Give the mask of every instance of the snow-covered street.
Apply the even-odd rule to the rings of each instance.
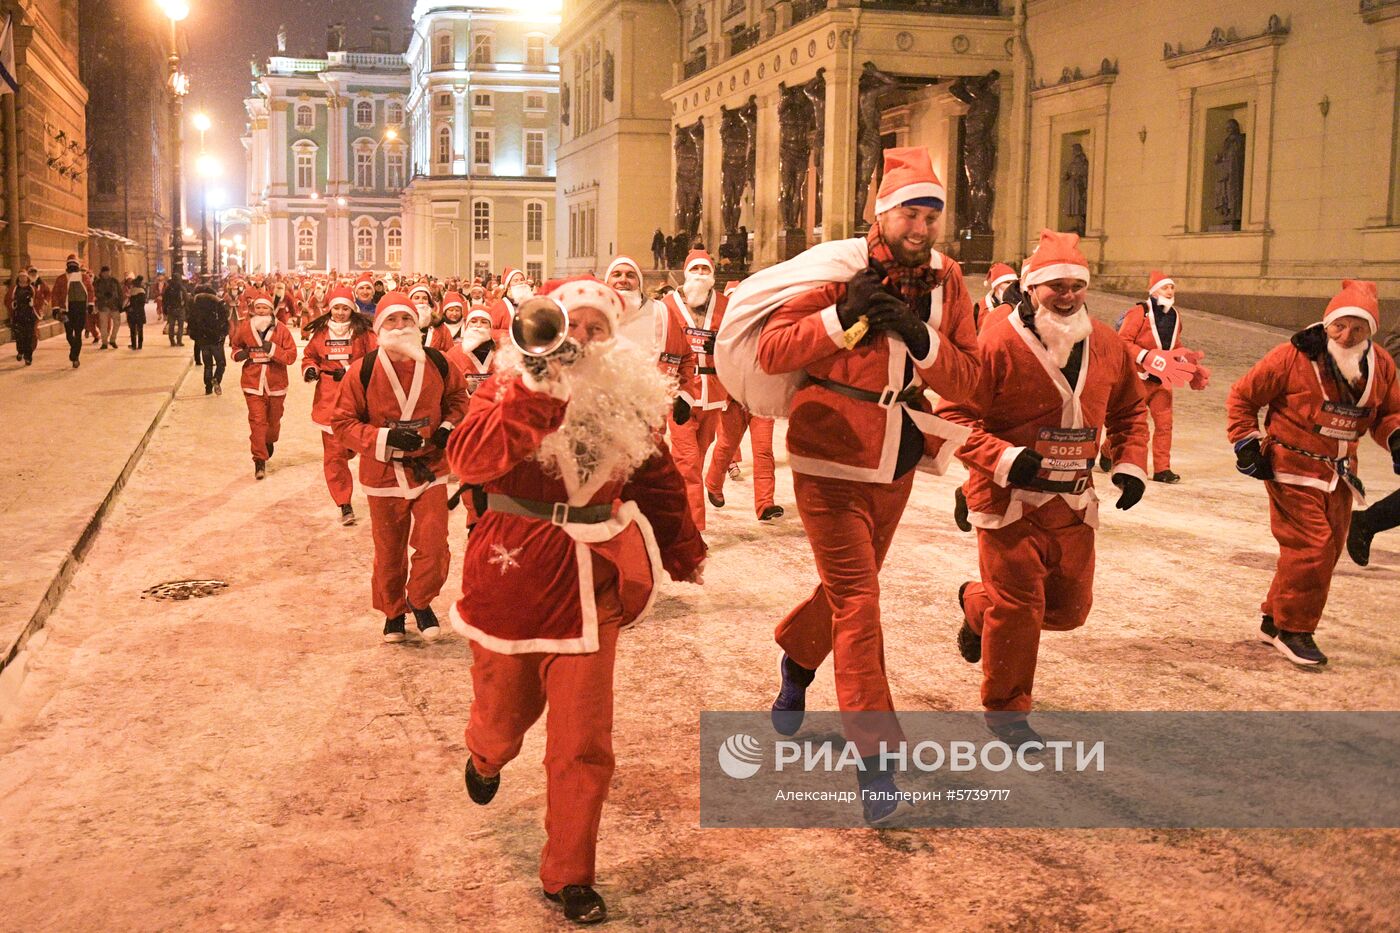
[[[254,482],[236,364],[220,397],[205,397],[198,372],[190,371],[29,659],[27,676],[0,721],[0,930],[309,930],[558,929],[567,925],[541,897],[535,871],[544,836],[543,724],[536,726],[490,807],[473,806],[462,788],[470,651],[462,637],[385,646],[369,598],[369,512],[356,483],[357,526],[344,529],[322,481],[320,435],[309,419],[311,389],[293,376],[283,431],[265,481]],[[1400,927],[1400,831],[1046,830],[701,830],[698,825],[698,712],[768,708],[778,684],[773,625],[817,580],[793,500],[780,423],[778,498],[788,515],[769,526],[754,521],[747,443],[743,480],[727,487],[727,507],[710,511],[704,588],[669,583],[650,619],[622,635],[616,669],[616,773],[601,829],[597,872],[616,927],[664,930],[993,929],[1356,930]],[[1342,558],[1317,639],[1331,659],[1325,670],[1300,671],[1253,637],[1275,559],[1264,486],[1236,474],[1223,409],[1229,385],[1286,333],[1185,311],[1182,342],[1206,351],[1213,381],[1204,393],[1177,392],[1174,463],[1181,485],[1150,484],[1142,504],[1127,513],[1110,508],[1116,493],[1101,473],[1095,607],[1085,628],[1042,641],[1035,700],[1043,710],[1392,709],[1400,686],[1400,533],[1377,537],[1369,569]],[[957,585],[977,573],[976,541],[952,524],[953,491],[966,474],[958,464],[944,478],[921,475],[882,576],[885,649],[896,706],[910,710],[978,709],[979,670],[957,656]],[[9,561],[70,547],[82,521],[36,519]],[[0,498],[6,510],[62,505],[26,496],[18,432],[11,431]],[[179,603],[142,598],[142,590],[164,581],[214,578],[231,584],[219,595]],[[1376,499],[1399,485],[1386,452],[1366,439],[1360,473]],[[169,359],[123,363],[127,388],[172,383],[181,364]],[[131,406],[121,386],[104,386],[82,412],[95,428]],[[1096,292],[1089,308],[1111,324],[1130,301]],[[808,693],[810,707],[835,708],[829,666]],[[466,542],[461,509],[451,518],[454,567]],[[443,619],[460,583],[457,570],[435,608]],[[29,405],[59,404],[56,377]],[[0,393],[13,394],[17,374],[4,372]],[[1270,774],[1258,774],[1258,794],[1270,795]],[[34,608],[4,602],[15,619]],[[62,338],[40,349],[57,359]]]

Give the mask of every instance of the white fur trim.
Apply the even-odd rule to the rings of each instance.
[[[387,463],[391,460],[388,451],[387,441],[389,428],[378,428],[374,455],[376,460]]]
[[[986,284],[989,290],[994,290],[999,284],[1013,282],[1018,280],[1018,276],[1014,273],[1006,273]]]
[[[837,308],[834,304],[820,311],[820,317],[825,328],[826,332],[838,349],[844,349],[844,330],[840,322]]]
[[[917,182],[898,188],[886,195],[877,197],[874,210],[877,215],[899,206],[907,201],[919,198],[935,198],[947,204],[946,189],[942,185],[935,182]]]
[[[1137,465],[1125,462],[1114,465],[1110,475],[1115,476],[1122,474],[1135,477],[1146,485],[1148,479],[1145,470]]]
[[[1367,309],[1355,306],[1345,306],[1334,309],[1325,315],[1322,322],[1324,326],[1329,325],[1337,319],[1344,316],[1352,316],[1364,318],[1370,326],[1370,331],[1373,335],[1377,330],[1376,319]]]
[[[570,387],[566,379],[538,379],[528,372],[522,371],[520,375],[521,381],[527,390],[540,394],[544,394],[562,401],[567,401],[570,397]]]
[[[640,266],[636,261],[629,257],[624,255],[619,255],[613,259],[606,269],[603,278],[605,283],[616,268],[621,265],[626,265],[631,267],[637,273],[639,280],[643,278],[642,270]]]
[[[383,310],[377,310],[373,322],[373,328],[376,334],[380,331],[383,322],[390,314],[398,312],[404,312],[413,315],[416,323],[417,317],[417,310],[415,306],[400,303],[396,303],[385,307]]]
[[[1174,286],[1175,282],[1170,278],[1164,278],[1151,288],[1148,293],[1150,297],[1160,289],[1165,286],[1171,285]]]
[[[1037,268],[1033,268],[1028,271],[1025,277],[1025,283],[1028,287],[1039,284],[1060,279],[1074,279],[1090,283],[1090,273],[1088,267],[1072,263],[1056,263]]]
[[[342,296],[338,296],[329,300],[328,309],[341,305],[354,309],[356,304],[353,298],[346,298]]]
[[[993,474],[993,480],[996,485],[1006,487],[1009,483],[1009,472],[1014,461],[1026,448],[1021,446],[1007,448],[999,458]]]
[[[693,259],[684,266],[683,272],[688,273],[697,265],[704,265],[713,272],[714,268],[713,264],[710,260],[700,257]]]
[[[914,357],[913,352],[908,353],[916,366],[927,368],[937,357],[941,344],[940,335],[937,329],[930,324],[925,324],[930,344],[929,349],[924,357],[920,358]]]

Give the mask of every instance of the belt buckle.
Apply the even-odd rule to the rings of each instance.
[[[1091,480],[1091,476],[1080,476],[1074,482],[1074,488],[1073,495],[1081,495],[1089,486]]]
[[[550,520],[552,524],[559,526],[566,524],[568,520],[568,512],[569,508],[567,503],[559,502],[555,502],[553,506]]]
[[[899,393],[892,387],[886,386],[880,394],[877,404],[881,407],[887,409],[893,408],[897,401]]]

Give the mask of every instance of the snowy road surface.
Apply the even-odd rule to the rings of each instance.
[[[565,925],[537,893],[537,857],[543,841],[543,728],[535,728],[490,808],[471,806],[462,790],[463,731],[470,695],[467,645],[461,638],[385,647],[368,600],[369,530],[363,496],[356,496],[361,525],[342,529],[321,481],[319,436],[308,420],[310,389],[294,381],[283,435],[266,482],[253,482],[239,392],[208,400],[191,373],[58,612],[0,731],[0,928],[7,930],[305,930],[556,929]],[[598,881],[618,927],[658,929],[1394,929],[1400,922],[1400,831],[699,830],[697,711],[767,708],[775,689],[774,623],[816,580],[782,467],[778,495],[789,516],[769,528],[754,522],[747,480],[728,489],[729,507],[712,513],[705,589],[669,584],[652,619],[622,637],[617,665],[616,776],[602,826]],[[1206,393],[1178,393],[1175,469],[1186,479],[1177,488],[1151,484],[1143,504],[1128,513],[1105,507],[1098,542],[1096,606],[1083,630],[1044,638],[1036,696],[1042,709],[1393,709],[1400,684],[1400,536],[1379,538],[1369,570],[1343,560],[1318,640],[1332,661],[1324,672],[1299,672],[1251,637],[1274,560],[1263,486],[1237,476],[1223,430],[1227,386],[1282,335],[1257,327],[1188,313],[1185,340],[1208,351],[1215,379]],[[883,575],[885,640],[895,702],[903,709],[976,709],[978,672],[955,654],[956,586],[976,571],[974,538],[957,532],[948,514],[961,466],[944,478],[921,477]],[[157,582],[198,576],[229,580],[225,594],[184,603],[143,601],[140,591]],[[1383,451],[1368,445],[1361,473],[1378,494],[1397,485]],[[819,674],[808,705],[834,707],[830,669]],[[1096,294],[1094,312],[1111,321],[1128,302]],[[460,515],[453,518],[454,566],[463,546]],[[1270,774],[1258,775],[1258,794],[1270,794]],[[445,616],[455,579],[436,607]]]

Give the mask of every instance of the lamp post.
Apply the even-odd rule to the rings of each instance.
[[[170,274],[173,281],[183,277],[182,202],[181,190],[182,156],[181,152],[182,100],[189,88],[189,78],[181,72],[178,39],[178,24],[189,15],[188,0],[158,0],[160,7],[171,23],[168,86],[170,93],[169,130],[170,134],[171,238],[170,250],[171,258]]]
[[[213,241],[216,247],[214,262],[214,272],[217,278],[221,271],[220,256],[217,246],[220,239],[220,226],[222,209],[225,199],[225,191],[221,188],[209,189],[205,199],[213,214]]]
[[[201,275],[208,275],[208,245],[207,212],[209,197],[207,185],[209,179],[221,177],[222,167],[218,160],[212,156],[201,154],[196,161],[196,172],[200,179],[200,230],[201,244],[200,267]],[[217,204],[215,207],[217,221]]]

